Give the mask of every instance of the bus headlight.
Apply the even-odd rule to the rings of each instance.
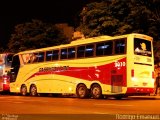
[[[72,87],[69,87],[69,91],[72,91]]]

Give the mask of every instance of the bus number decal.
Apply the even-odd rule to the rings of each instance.
[[[115,64],[115,65],[116,68],[120,68],[126,66],[126,62],[120,62],[116,61]]]

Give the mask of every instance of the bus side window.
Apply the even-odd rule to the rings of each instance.
[[[39,53],[32,53],[30,57],[30,63],[34,63],[37,62],[38,58],[37,60],[38,56],[37,58],[38,54]]]
[[[52,59],[53,53],[52,52],[54,51],[47,51],[46,54],[46,61],[51,61]]]
[[[39,52],[39,54],[37,56],[38,61],[36,62],[44,62],[44,52]]]
[[[61,55],[60,53],[61,57],[59,58],[63,59],[67,59],[67,49],[61,49]]]
[[[109,42],[105,42],[104,45],[104,55],[111,55],[112,53],[113,46],[113,42],[111,41]]]
[[[115,43],[115,54],[124,54],[125,52],[125,47],[126,47],[125,43],[125,39],[121,39],[123,40],[116,40]]]
[[[107,42],[101,43],[97,43],[96,48],[96,56],[109,55],[113,54],[112,53],[113,46],[113,42],[111,41]]]
[[[86,45],[85,52],[85,57],[93,57],[94,51],[94,45]]]
[[[75,57],[75,52],[76,52],[75,48],[68,48],[68,59],[76,58]]]
[[[105,49],[104,43],[97,43],[96,46],[96,56],[102,56],[104,52],[104,48]]]
[[[59,54],[59,50],[53,50],[53,53],[52,60],[58,60]]]
[[[21,54],[22,60],[23,58],[23,63],[26,64],[30,62],[30,57],[29,53],[25,54]]]
[[[85,47],[86,46],[79,46],[77,49],[77,58],[81,58],[84,57]]]

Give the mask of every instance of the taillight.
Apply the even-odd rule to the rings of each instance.
[[[131,72],[131,77],[134,77],[134,69],[132,69]]]
[[[3,81],[3,84],[7,84],[7,80],[5,78]]]
[[[10,79],[9,78],[8,76],[3,76],[3,84],[9,84]]]
[[[154,79],[154,71],[152,71],[152,79]]]

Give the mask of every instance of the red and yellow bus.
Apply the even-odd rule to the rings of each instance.
[[[9,91],[10,86],[9,88],[10,81],[10,74],[12,59],[13,53],[2,53],[4,54],[0,54],[0,92],[9,92]]]
[[[29,94],[33,96],[37,95],[39,93],[49,93],[76,94],[80,98],[84,98],[90,96],[93,98],[100,98],[104,95],[115,96],[113,97],[120,98],[125,96],[138,95],[146,95],[152,93],[154,89],[154,66],[153,47],[152,43],[153,41],[152,37],[146,35],[133,33],[131,34],[111,37],[109,36],[100,36],[91,38],[81,39],[74,41],[69,44],[39,49],[31,50],[20,52],[14,55],[12,65],[12,75],[10,87],[11,92],[21,93],[23,95]]]

